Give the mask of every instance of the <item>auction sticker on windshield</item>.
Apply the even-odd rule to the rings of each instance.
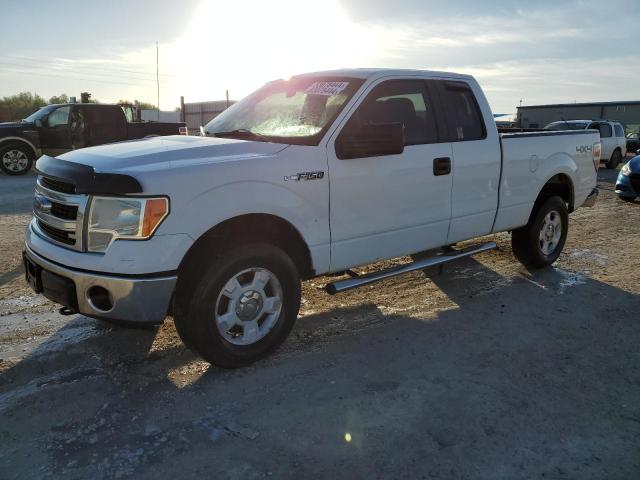
[[[308,87],[304,92],[305,94],[314,95],[332,96],[340,94],[348,86],[349,82],[333,81],[335,82],[315,82]]]

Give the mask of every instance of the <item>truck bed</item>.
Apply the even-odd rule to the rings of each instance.
[[[598,132],[591,130],[574,130],[570,131],[535,131],[512,133],[500,133],[502,148],[502,165],[499,207],[495,224],[494,231],[510,230],[526,224],[533,204],[539,192],[530,179],[533,174],[538,184],[543,185],[564,167],[573,173],[573,187],[574,208],[580,206],[590,193],[595,183],[596,169],[593,162],[593,145],[601,141]]]

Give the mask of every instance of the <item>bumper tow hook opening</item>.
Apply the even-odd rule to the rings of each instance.
[[[65,316],[74,315],[78,313],[78,312],[71,308],[64,306],[66,307],[61,307],[58,312],[60,313],[58,314]]]

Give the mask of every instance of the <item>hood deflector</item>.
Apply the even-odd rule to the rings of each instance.
[[[105,194],[109,195],[143,193],[142,187],[138,180],[131,176],[123,174],[109,173],[102,173],[96,172],[94,168],[87,165],[81,164],[59,159],[44,155],[36,161],[36,169],[41,175],[55,179],[64,182],[73,183],[75,186],[75,193],[82,194]]]

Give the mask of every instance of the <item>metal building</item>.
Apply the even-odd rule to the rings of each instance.
[[[618,121],[625,125],[627,132],[637,133],[640,128],[640,101],[621,101],[615,102],[574,103],[566,104],[556,104],[518,107],[516,125],[521,128],[541,128],[554,121],[583,119],[588,120],[605,119]]]

